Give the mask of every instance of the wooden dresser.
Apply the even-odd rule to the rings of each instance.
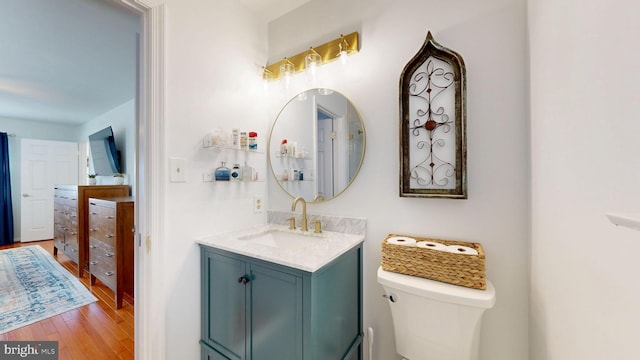
[[[115,309],[122,308],[123,293],[125,292],[133,297],[134,289],[134,198],[129,197],[103,199],[89,198],[89,270],[91,278],[90,284],[94,284],[97,277],[105,285],[114,291],[115,299]]]
[[[56,185],[54,188],[54,256],[60,250],[67,256],[78,264],[78,277],[82,277],[84,269],[88,266],[88,245],[89,241],[88,226],[89,222],[88,213],[88,199],[92,197],[99,198],[125,196],[129,195],[129,185],[92,185],[88,186],[68,185]]]

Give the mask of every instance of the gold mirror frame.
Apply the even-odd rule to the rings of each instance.
[[[292,197],[302,196],[307,202],[319,202],[331,200],[344,192],[354,181],[362,166],[366,149],[366,134],[364,122],[358,110],[350,99],[335,90],[314,88],[304,91],[290,99],[283,107],[276,118],[270,132],[267,147],[270,172],[280,188]],[[344,117],[342,125],[338,127],[335,136],[344,140],[339,148],[347,152],[339,152],[337,156],[343,159],[335,161],[341,164],[342,172],[332,196],[326,196],[318,192],[319,172],[318,149],[318,126],[317,111],[323,111]],[[290,167],[304,168],[304,180],[300,181],[290,180],[284,181],[282,177],[284,170]],[[322,99],[330,96],[341,97],[344,102],[345,109],[343,114],[328,105],[323,103]],[[298,150],[304,153],[282,155],[282,139],[287,139],[289,146],[293,142],[298,142]],[[293,120],[289,112],[297,106],[304,106],[305,101],[313,105],[304,111],[309,113],[307,118],[298,116]],[[311,189],[300,189],[304,186],[311,186]],[[350,155],[349,151],[354,149],[358,150]],[[357,117],[357,122],[350,120]],[[321,100],[314,100],[316,96]]]
[[[463,59],[459,54],[438,44],[429,31],[425,42],[419,51],[404,68],[400,78],[400,197],[418,197],[467,199],[466,158],[466,73]]]

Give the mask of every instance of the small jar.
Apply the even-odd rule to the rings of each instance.
[[[234,164],[234,165],[230,172],[230,181],[240,181],[242,177],[242,175],[239,164]]]

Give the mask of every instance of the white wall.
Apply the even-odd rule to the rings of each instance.
[[[166,0],[166,121],[165,138],[167,163],[170,156],[187,159],[187,182],[171,184],[167,173],[164,200],[166,211],[162,220],[166,251],[164,281],[166,292],[166,313],[166,329],[166,359],[198,359],[200,352],[200,267],[199,249],[194,239],[201,236],[262,223],[266,220],[265,213],[253,214],[253,198],[255,194],[266,196],[266,183],[202,183],[202,173],[216,168],[222,160],[232,163],[237,160],[243,163],[245,158],[256,167],[263,180],[266,176],[266,141],[269,130],[262,83],[259,68],[266,63],[266,23],[249,14],[237,1]],[[238,154],[232,151],[220,151],[202,148],[202,137],[221,126],[229,131],[234,127],[247,131],[257,131],[260,154]]]
[[[14,223],[14,240],[19,241],[21,234],[21,168],[20,164],[21,158],[21,139],[32,139],[76,142],[78,131],[77,127],[70,125],[52,124],[44,122],[0,117],[0,131],[16,135],[9,138],[9,154],[12,194],[13,215]]]
[[[481,360],[519,360],[528,358],[528,281],[529,189],[526,24],[525,0],[440,1],[430,0],[382,1],[355,1],[326,0],[313,1],[273,22],[269,26],[269,57],[274,61],[338,37],[341,32],[360,31],[361,52],[350,57],[346,67],[336,61],[323,67],[325,78],[321,85],[336,89],[350,98],[365,120],[367,146],[363,167],[351,187],[337,198],[326,203],[309,205],[308,212],[368,218],[368,225],[364,256],[364,326],[375,329],[374,360],[396,359],[390,311],[375,276],[380,260],[380,242],[389,233],[410,234],[481,242],[487,254],[487,275],[497,288],[497,304],[485,314],[481,338]],[[463,55],[467,67],[468,167],[469,200],[454,200],[399,198],[398,193],[399,152],[398,115],[398,87],[401,70],[423,44],[429,29],[437,41]],[[300,75],[298,87],[287,91],[273,91],[270,95],[270,120],[274,120],[280,107],[298,91],[308,86]],[[270,181],[269,208],[288,211],[292,199]]]
[[[615,228],[605,217],[605,212],[637,212],[640,202],[640,165],[637,156],[640,152],[638,111],[637,106],[640,89],[640,72],[636,63],[640,53],[636,44],[640,34],[640,27],[634,25],[640,17],[640,4],[636,2],[596,0],[586,2],[574,1],[535,0],[529,2],[531,85],[532,209],[531,282],[531,360],[564,359],[596,360],[605,359],[623,360],[637,358],[640,351],[640,290],[638,286],[640,233],[624,228]]]

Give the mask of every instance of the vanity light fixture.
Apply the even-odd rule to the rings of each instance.
[[[289,59],[285,57],[284,61],[279,67],[279,71],[285,80],[285,87],[287,87],[288,89],[291,80],[291,76],[295,73],[295,66]]]
[[[282,76],[287,77],[291,76],[295,71],[295,66],[289,59],[285,57],[284,61],[279,67],[279,71]],[[274,73],[267,68],[267,69],[264,70],[271,72],[270,73],[275,75]]]
[[[322,58],[313,47],[310,47],[309,52],[305,57],[305,68],[312,80],[315,80],[317,73],[317,67],[322,65]]]
[[[262,68],[263,72],[263,76],[264,80],[271,80],[275,78],[275,77],[272,71],[263,66]]]
[[[265,91],[268,91],[269,85],[269,81],[274,79],[274,75],[273,72],[272,72],[265,67],[264,66],[262,67],[263,77],[264,87]]]
[[[342,35],[338,38],[318,46],[312,47],[307,50],[292,56],[286,57],[281,61],[271,64],[265,65],[263,73],[263,79],[268,80],[290,77],[294,73],[306,70],[314,66],[318,66],[335,60],[341,58],[351,55],[359,51],[359,35],[357,31],[346,35]]]
[[[307,70],[314,70],[317,66],[322,65],[322,58],[318,52],[312,47],[310,47],[309,52],[306,56],[305,59],[305,65]]]
[[[347,56],[352,54],[354,52],[353,51],[350,47],[349,43],[343,34],[341,34],[340,37],[341,42],[340,40],[339,48],[340,50],[338,56],[340,59],[342,64],[346,64],[347,62]]]

